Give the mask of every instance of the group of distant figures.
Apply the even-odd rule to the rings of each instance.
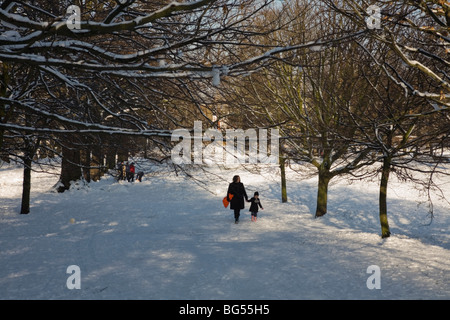
[[[118,180],[126,180],[129,182],[134,182],[135,176],[136,174],[136,180],[140,182],[142,182],[142,177],[144,176],[144,172],[142,171],[135,173],[136,169],[133,161],[131,164],[127,161],[128,162],[119,162],[117,166],[118,176]]]

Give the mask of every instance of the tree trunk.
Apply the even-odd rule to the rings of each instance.
[[[89,183],[91,180],[91,174],[90,170],[91,158],[90,149],[80,150],[80,159],[82,166],[83,164],[82,171],[83,177],[85,181]]]
[[[143,141],[144,139],[144,158],[147,159],[148,159],[148,138],[144,138]]]
[[[95,181],[99,181],[102,175],[103,175],[102,171],[99,167],[103,166],[103,160],[102,162],[103,156],[100,147],[97,148],[93,150],[92,150],[90,167],[90,175],[92,180]]]
[[[328,188],[329,182],[331,178],[328,174],[328,173],[321,170],[319,170],[318,195],[317,193],[317,204],[315,216],[316,218],[325,215],[327,212],[327,202]]]
[[[110,148],[108,148],[106,154],[106,163],[107,169],[115,169],[116,167],[116,153],[114,149]]]
[[[70,188],[70,182],[79,180],[81,177],[81,169],[79,165],[80,163],[80,151],[63,147],[63,156],[61,170],[60,180],[61,186],[59,186],[57,191],[61,193]]]
[[[119,149],[118,152],[117,157],[118,157],[117,161],[118,163],[120,162],[124,162],[128,161],[128,151],[124,151],[123,149]]]
[[[288,202],[287,201],[287,191],[286,182],[285,167],[285,163],[286,159],[285,158],[280,156],[279,158],[281,174],[281,191],[282,203]]]
[[[31,174],[32,158],[28,156],[27,155],[24,159],[24,166],[23,185],[23,189],[22,198],[21,209],[20,213],[23,214],[28,214],[30,211],[30,203],[31,181]]]
[[[10,77],[10,70],[9,63],[2,62],[2,72],[0,76],[0,97],[7,97],[8,88]],[[11,114],[12,114],[13,110],[13,106],[8,106],[9,111],[7,111],[6,103],[0,103],[0,121],[3,123],[7,123]],[[2,150],[3,146],[4,134],[5,130],[0,128],[0,150]],[[4,156],[5,159],[9,159],[10,157]]]
[[[387,187],[390,173],[391,159],[390,155],[383,158],[383,162],[382,173],[380,186],[379,203],[379,212],[381,228],[381,234],[382,238],[386,238],[390,236],[390,231],[388,222],[387,211]]]

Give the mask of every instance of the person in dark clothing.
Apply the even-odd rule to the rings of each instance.
[[[119,182],[121,180],[123,180],[123,162],[119,162],[117,165],[118,177]]]
[[[237,175],[233,177],[233,182],[229,184],[227,195],[227,199],[230,203],[230,209],[234,211],[235,223],[237,224],[239,220],[240,212],[241,209],[244,209],[245,206],[244,197],[247,202],[249,201],[243,183],[240,182],[240,177]],[[230,194],[234,196],[230,200]]]
[[[254,192],[254,198],[253,196],[250,200],[251,203],[249,211],[251,212],[251,220],[255,222],[256,222],[257,218],[258,206],[263,210],[265,208],[263,208],[259,198],[259,194],[258,192]]]
[[[130,165],[128,161],[127,161],[125,165],[125,176],[127,181],[129,182],[130,180]]]
[[[135,171],[135,167],[134,163],[131,163],[130,166],[130,171],[128,181],[134,182]]]
[[[137,181],[142,182],[142,177],[144,176],[144,172],[143,171],[139,171],[136,176]]]

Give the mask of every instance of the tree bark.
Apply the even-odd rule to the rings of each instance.
[[[98,148],[92,150],[91,160],[90,165],[91,166],[90,171],[90,176],[93,181],[98,181],[100,180],[102,175],[103,175],[102,169],[99,168],[104,165],[103,164],[103,156],[99,145]]]
[[[83,164],[82,171],[83,177],[85,181],[89,183],[91,180],[91,173],[90,169],[91,161],[91,153],[89,149],[83,149],[85,150],[80,150],[80,159],[82,166]]]
[[[381,228],[381,234],[382,238],[386,238],[390,236],[390,231],[388,222],[387,211],[387,188],[390,172],[391,160],[391,156],[385,156],[383,160],[382,174],[381,179],[380,185],[379,204],[379,213]]]
[[[319,170],[319,179],[318,186],[317,203],[315,217],[320,217],[326,214],[327,212],[327,204],[328,188],[329,182],[332,178],[327,174],[328,173],[321,170]]]
[[[285,167],[285,163],[286,159],[285,158],[280,156],[279,159],[281,174],[281,193],[282,203],[288,202],[287,201],[287,191],[286,182]]]
[[[107,169],[115,169],[116,167],[116,150],[115,150],[111,147],[107,149],[106,154],[106,163]]]
[[[117,152],[117,162],[124,162],[128,161],[128,151],[125,151],[121,145],[119,149]]]
[[[57,191],[61,193],[69,189],[71,181],[76,181],[80,179],[82,175],[81,173],[81,169],[79,165],[80,161],[80,150],[71,149],[63,146],[63,156],[61,169],[60,182],[61,186],[58,187]]]
[[[23,214],[28,214],[30,211],[30,204],[31,182],[31,173],[32,159],[29,155],[24,158],[24,164],[23,185],[22,200],[21,205],[21,209],[20,213]]]

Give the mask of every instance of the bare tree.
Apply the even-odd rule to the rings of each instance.
[[[382,237],[388,237],[390,233],[388,220],[387,199],[388,180],[392,172],[403,178],[411,179],[418,185],[422,185],[428,193],[434,185],[433,175],[444,172],[437,170],[439,161],[447,161],[444,156],[430,156],[430,145],[448,145],[448,119],[447,98],[445,94],[428,94],[437,88],[434,80],[421,76],[422,71],[407,64],[388,43],[372,41],[373,34],[369,32],[350,39],[351,43],[346,44],[342,41],[331,46],[318,45],[296,51],[296,55],[285,56],[282,63],[275,63],[263,71],[236,82],[234,87],[237,104],[246,108],[239,115],[256,125],[269,126],[279,126],[288,147],[286,153],[290,158],[305,161],[313,165],[317,170],[319,180],[316,213],[316,217],[326,213],[328,186],[330,180],[337,175],[348,174],[361,178],[367,175],[380,174],[379,212]],[[359,28],[354,19],[342,20],[341,10],[333,5],[333,14],[329,14],[327,27],[337,32],[345,32],[352,28]],[[323,24],[309,24],[316,26],[307,30],[305,25],[297,25],[296,36],[304,38],[322,33]],[[423,181],[412,178],[411,172],[429,173],[429,179]],[[372,173],[368,171],[376,161],[381,163],[381,168]],[[287,32],[284,28],[280,33]],[[365,21],[364,28],[368,29]]]
[[[417,185],[422,185],[428,193],[435,187],[439,189],[433,182],[433,176],[437,174],[448,174],[443,171],[437,169],[440,162],[447,160],[444,155],[432,155],[430,148],[434,145],[439,144],[444,145],[444,141],[448,141],[449,132],[448,125],[448,111],[444,110],[440,112],[427,112],[430,105],[428,98],[412,95],[405,95],[401,88],[393,84],[390,78],[386,77],[383,66],[372,63],[372,70],[379,76],[367,80],[371,87],[374,97],[372,105],[362,114],[351,114],[351,118],[358,129],[357,139],[350,142],[373,150],[373,155],[381,164],[380,172],[379,212],[382,237],[389,237],[390,231],[388,220],[387,198],[389,177],[393,173],[404,179],[412,180]],[[425,88],[426,84],[417,74],[417,70],[411,69],[404,72],[404,79],[418,87]],[[430,175],[427,180],[414,179],[411,172],[418,172]],[[397,65],[391,58],[389,64],[399,70],[406,67],[397,61]],[[383,57],[387,59],[389,55]]]
[[[352,34],[334,35],[305,43],[297,41],[281,48],[278,42],[261,44],[258,39],[269,36],[280,27],[273,23],[265,25],[253,24],[263,11],[272,11],[282,17],[274,0],[201,0],[183,3],[166,1],[151,2],[98,0],[67,2],[46,1],[39,3],[5,0],[0,3],[0,59],[1,63],[0,128],[0,146],[3,158],[8,154],[5,136],[32,134],[54,139],[59,149],[54,152],[65,155],[67,163],[82,167],[79,149],[87,153],[93,140],[106,135],[119,140],[118,136],[144,137],[164,149],[171,148],[167,141],[173,128],[187,126],[197,116],[209,118],[204,108],[214,101],[215,94],[210,85],[217,85],[226,77],[240,76],[262,68],[272,59],[277,59],[284,53],[300,48],[307,48],[319,44],[333,43],[352,36]],[[17,120],[17,115],[22,113],[46,119],[45,125],[32,124]],[[75,168],[71,174],[65,171],[70,165],[63,165],[62,177],[64,188],[68,187],[68,179],[75,179],[82,171]]]
[[[365,67],[363,57],[365,53],[357,45],[348,41],[355,38],[342,39],[337,43],[333,42],[321,43],[313,38],[326,39],[331,34],[340,34],[332,27],[339,22],[339,17],[331,11],[324,15],[325,7],[303,5],[292,9],[300,18],[297,23],[279,30],[278,39],[294,39],[293,41],[309,42],[315,44],[294,51],[260,72],[235,82],[232,90],[237,105],[245,108],[243,117],[255,126],[278,126],[285,145],[283,155],[293,160],[307,162],[314,167],[318,175],[318,187],[316,217],[323,216],[327,211],[328,186],[331,179],[340,175],[348,174],[373,160],[366,158],[369,148],[358,149],[348,142],[357,132],[355,126],[346,114],[350,108],[355,113],[365,109],[370,100],[370,85],[359,75]]]
[[[379,45],[386,45],[407,67],[393,70],[386,70],[386,75],[407,93],[426,98],[432,102],[431,107],[427,112],[438,112],[449,107],[449,101],[450,79],[448,73],[450,62],[448,56],[450,45],[449,31],[450,25],[450,7],[447,1],[366,1],[362,0],[342,1],[326,0],[325,2],[335,11],[341,14],[356,25],[358,29],[366,29],[370,25],[369,39]],[[427,91],[406,80],[405,75],[409,69],[414,69],[431,84]]]

